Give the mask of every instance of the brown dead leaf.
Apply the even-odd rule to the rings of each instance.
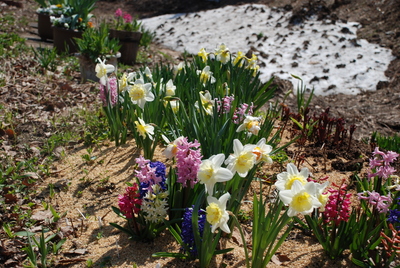
[[[45,210],[47,211],[38,211],[34,213],[31,217],[31,219],[38,221],[43,221],[47,219],[51,219],[53,216],[50,210]]]
[[[88,251],[89,250],[85,249],[80,248],[82,249],[78,249],[70,250],[63,253],[66,254],[72,254],[83,255],[88,253]]]
[[[7,204],[16,203],[18,201],[18,197],[16,195],[12,194],[4,194],[5,202]]]

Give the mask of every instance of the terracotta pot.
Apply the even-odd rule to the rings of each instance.
[[[46,14],[42,14],[38,13],[38,34],[43,41],[47,40],[48,39],[53,39],[53,32],[52,25],[50,19],[50,15]]]
[[[78,55],[80,64],[81,82],[81,83],[85,83],[87,80],[91,80],[97,82],[99,81],[99,78],[96,76],[95,67],[97,63],[93,62],[89,57],[82,55]],[[117,53],[118,54],[106,57],[106,64],[112,64],[115,68],[116,70],[117,66],[117,61],[121,54]]]
[[[142,34],[141,32],[137,32],[121,31],[113,29],[110,29],[110,37],[118,39],[121,45],[120,52],[121,53],[120,62],[127,65],[133,65],[136,61],[137,53],[139,49],[140,39],[141,41]]]
[[[58,53],[61,53],[65,52],[70,53],[74,53],[78,51],[77,46],[74,39],[72,38],[82,38],[82,32],[78,31],[70,30],[59,27],[52,27],[53,29],[53,45],[57,50]]]

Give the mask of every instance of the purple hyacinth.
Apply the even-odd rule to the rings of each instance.
[[[185,209],[185,212],[183,216],[182,229],[181,233],[182,241],[186,244],[189,249],[192,256],[196,256],[197,254],[197,250],[194,237],[193,231],[192,220],[193,206]],[[204,210],[200,209],[198,213],[198,227],[201,238],[203,235],[204,226],[206,218],[206,214]],[[184,247],[181,249],[185,251]]]
[[[389,215],[387,221],[392,224],[394,225],[397,230],[400,230],[400,210],[394,209],[393,210],[389,210]],[[400,202],[400,198],[397,198],[399,201],[397,204],[400,206]]]

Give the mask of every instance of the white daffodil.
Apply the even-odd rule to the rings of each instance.
[[[173,83],[172,79],[170,79],[165,85],[164,87],[163,85],[163,89],[165,92],[165,96],[174,96],[175,94],[176,87]]]
[[[277,175],[277,180],[275,184],[275,185],[279,191],[286,190],[290,190],[292,186],[295,181],[299,181],[302,185],[305,185],[310,174],[308,168],[302,168],[300,172],[299,172],[297,168],[293,163],[289,163],[287,166],[287,172],[283,172]]]
[[[106,84],[107,78],[107,74],[113,72],[114,72],[115,68],[113,65],[109,64],[105,64],[105,60],[102,61],[99,57],[98,59],[97,59],[99,63],[96,64],[95,68],[96,76],[100,79],[100,83],[105,86]]]
[[[318,183],[315,184],[315,191],[316,189],[315,195],[320,203],[321,203],[321,207],[320,211],[322,212],[323,211],[328,200],[329,194],[327,193],[324,194],[325,189],[329,184],[329,182],[326,182],[322,184]]]
[[[239,132],[245,130],[249,132],[247,133],[253,134],[257,136],[260,129],[260,123],[261,119],[260,117],[246,116],[246,117],[241,125],[240,124],[236,131],[237,132]]]
[[[138,131],[140,135],[145,139],[147,135],[152,141],[153,139],[154,131],[154,127],[149,124],[147,124],[140,118],[137,119],[140,121],[135,121],[135,124]]]
[[[223,153],[211,156],[209,159],[202,160],[197,175],[197,179],[198,177],[200,183],[205,185],[205,192],[212,196],[213,191],[214,185],[218,182],[222,182],[227,181],[232,179],[233,173],[229,169],[221,167],[225,159],[225,157]]]
[[[212,76],[213,74],[210,70],[210,65],[209,67],[208,65],[204,67],[203,70],[197,70],[196,72],[199,76],[200,74],[200,80],[203,84],[203,86],[206,86],[206,84],[209,80],[211,84],[212,84],[216,82],[216,79]]]
[[[146,83],[145,85],[142,79],[139,79],[135,81],[135,83],[129,88],[128,92],[131,99],[133,103],[138,105],[140,108],[144,109],[145,104],[146,102],[150,102],[154,100],[154,94],[150,91],[152,87],[150,83]]]
[[[180,72],[183,70],[184,70],[185,64],[184,62],[180,62],[179,64],[174,66],[174,74],[175,76]]]
[[[312,212],[314,208],[318,208],[322,205],[318,199],[315,195],[316,189],[315,190],[316,184],[313,182],[307,182],[304,186],[300,181],[296,180],[293,184],[290,190],[284,190],[279,192],[279,196],[281,200],[284,204],[290,206],[287,212],[289,217],[292,217],[300,213],[304,215]]]
[[[162,135],[162,137],[167,144],[168,144],[164,151],[163,150],[163,155],[168,159],[173,159],[176,155],[178,147],[178,145],[180,145],[184,138],[183,136],[179,137],[172,142],[170,142],[168,138],[166,136]]]
[[[270,156],[270,152],[271,153],[273,148],[272,147],[271,145],[266,144],[266,140],[264,137],[257,142],[256,146],[253,150],[253,154],[257,155],[256,156],[256,164],[261,162],[265,162],[270,164],[273,162]]]
[[[153,82],[153,79],[152,74],[149,68],[150,67],[146,67],[144,71],[145,76],[152,82]]]
[[[229,198],[230,198],[230,194],[228,193],[223,194],[218,200],[214,197],[210,196],[207,197],[207,201],[209,205],[206,208],[206,218],[208,222],[212,225],[212,233],[213,231],[214,233],[217,228],[221,228],[221,230],[227,233],[231,233],[229,227],[227,223],[229,219],[229,215],[227,211],[226,210],[226,204]]]
[[[223,42],[222,45],[221,43],[215,52],[216,58],[216,59],[224,64],[226,64],[230,59],[230,54],[229,50]]]
[[[208,57],[209,53],[208,54],[204,48],[201,48],[199,52],[198,51],[198,56],[200,56],[202,58],[203,62],[207,62]]]
[[[213,99],[212,98],[211,94],[207,91],[203,94],[201,91],[200,94],[199,92],[202,105],[202,106],[207,114],[209,115],[213,115],[213,112],[215,100]],[[195,106],[198,110],[200,108],[198,103],[196,100],[195,105]]]
[[[246,177],[249,171],[254,165],[256,161],[256,155],[252,153],[256,145],[248,144],[244,146],[242,144],[237,138],[233,142],[233,149],[234,153],[229,156],[225,161],[227,167],[233,174],[236,172],[242,177]]]

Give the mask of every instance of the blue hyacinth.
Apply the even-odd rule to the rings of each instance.
[[[197,254],[197,250],[196,246],[193,232],[192,219],[193,207],[185,208],[185,212],[183,216],[182,229],[181,234],[182,240],[187,246],[190,250],[190,252],[192,256],[196,256]],[[198,227],[200,234],[201,238],[203,235],[204,226],[206,218],[206,214],[204,210],[200,209],[198,213]],[[185,251],[184,247],[181,249]]]

